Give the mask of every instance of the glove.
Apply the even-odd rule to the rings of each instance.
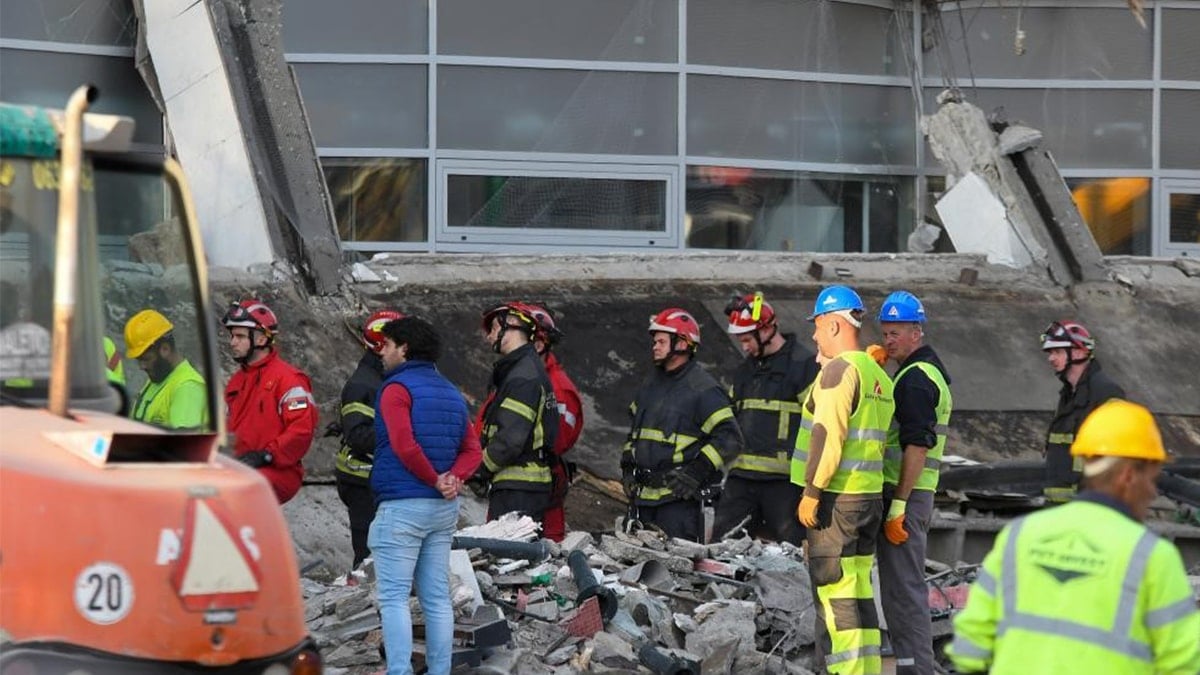
[[[476,473],[469,479],[465,483],[477,497],[484,498],[488,497],[490,485],[494,475],[486,466],[481,464]]]
[[[884,524],[884,533],[887,540],[892,544],[897,546],[901,545],[907,541],[909,536],[904,526],[906,506],[906,500],[892,499],[887,517]]]
[[[252,468],[259,468],[273,464],[273,455],[269,451],[261,450],[253,450],[236,457],[239,461]]]
[[[701,490],[709,481],[712,475],[716,470],[707,459],[698,458],[676,469],[666,476],[664,484],[676,496],[684,500],[693,500],[698,498]]]
[[[628,499],[632,500],[636,494],[637,488],[637,484],[635,470],[632,466],[628,467],[623,467],[621,481],[622,488],[625,495]]]
[[[803,495],[797,509],[797,517],[800,523],[806,527],[816,529],[818,525],[818,514],[819,498],[806,495]]]
[[[886,349],[882,346],[877,344],[870,344],[865,350],[867,354],[875,360],[878,365],[883,366],[887,363],[888,357]]]
[[[324,438],[341,436],[343,429],[340,421],[333,421],[326,425],[323,435]]]

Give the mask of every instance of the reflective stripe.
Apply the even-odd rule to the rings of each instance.
[[[530,407],[522,402],[512,398],[506,398],[500,403],[500,408],[508,410],[517,414],[531,422],[536,422],[536,415],[534,410]]]
[[[649,501],[657,501],[669,497],[673,494],[669,488],[662,487],[658,488],[642,487],[637,493],[637,498]]]
[[[737,405],[739,409],[768,411],[771,412],[784,412],[798,414],[801,412],[801,405],[798,401],[792,400],[785,401],[781,400],[757,399],[746,398],[738,400]]]
[[[960,632],[956,632],[952,643],[951,650],[956,656],[979,659],[986,661],[990,661],[992,657],[992,651],[979,646]]]
[[[1068,445],[1072,443],[1074,439],[1074,433],[1050,433],[1048,436],[1048,442],[1052,444],[1061,444]]]
[[[915,666],[915,658],[911,657],[906,658],[896,658],[896,665],[900,667],[909,666]]]
[[[740,455],[731,462],[730,470],[739,469],[772,474],[789,475],[789,459],[786,452],[780,452],[773,456],[766,456],[749,453]]]
[[[360,402],[351,402],[343,405],[340,412],[343,417],[353,413],[358,413],[364,415],[373,419],[375,416],[375,411],[373,407]]]
[[[934,428],[935,434],[943,436],[948,435],[950,428],[948,424],[936,424]]]
[[[1197,611],[1197,602],[1190,597],[1186,597],[1174,603],[1148,612],[1144,620],[1145,626],[1150,629],[1158,628],[1191,615]]]
[[[889,446],[885,448],[885,461],[898,463],[902,461],[903,450],[895,446]],[[924,469],[934,470],[935,471],[940,469],[941,459],[932,457],[927,454],[924,464]]]
[[[734,413],[731,407],[725,406],[713,412],[704,422],[701,426],[702,433],[706,435],[710,434],[715,427],[726,420],[730,420],[734,418]]]
[[[847,429],[847,440],[859,440],[886,441],[886,431],[874,429],[856,428]]]
[[[832,654],[825,657],[826,666],[867,657],[881,655],[881,647],[874,645],[868,645],[855,649]]]
[[[557,405],[560,417],[569,427],[574,428],[577,424],[577,419],[575,415],[567,409],[566,404],[560,403]]]
[[[980,567],[976,581],[976,585],[982,590],[994,597],[996,594],[996,578],[987,570]]]
[[[296,386],[284,393],[277,405],[277,414],[282,415],[287,404],[287,411],[307,408],[309,405],[316,406],[315,400],[311,393],[301,386]]]
[[[509,481],[535,483],[551,483],[551,475],[548,467],[534,463],[529,463],[522,465],[508,466],[498,471],[493,479],[493,484]]]
[[[1140,584],[1152,550],[1158,539],[1151,531],[1144,532],[1135,546],[1121,586],[1121,596],[1117,604],[1117,615],[1110,631],[1067,620],[1031,614],[1017,611],[1017,539],[1026,518],[1021,518],[1013,523],[1004,552],[1001,572],[1004,610],[997,629],[997,638],[1013,628],[1076,640],[1146,662],[1153,662],[1153,656],[1150,646],[1133,638],[1131,632]]]
[[[814,423],[813,419],[806,416],[801,420],[800,428],[811,432]]]
[[[718,451],[711,444],[705,444],[700,450],[701,454],[708,458],[714,467],[719,470],[723,468],[724,462]]]
[[[861,460],[857,460],[847,459],[843,457],[838,466],[838,471],[881,472],[883,467],[883,461]]]

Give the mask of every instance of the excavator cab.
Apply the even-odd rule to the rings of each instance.
[[[205,259],[186,182],[177,163],[158,154],[131,152],[132,119],[84,113],[97,91],[81,86],[63,112],[0,103],[0,641],[0,675],[174,673],[314,675],[322,672],[321,657],[305,626],[299,569],[285,520],[271,488],[258,473],[220,452],[226,445],[216,357],[216,317],[208,296]],[[202,380],[203,395],[190,398],[197,422],[182,428],[136,412],[135,406],[150,406],[174,360],[162,361],[160,351],[187,359],[191,381]],[[140,341],[138,359],[124,358],[129,320],[146,309],[158,313],[152,334],[129,332]]]

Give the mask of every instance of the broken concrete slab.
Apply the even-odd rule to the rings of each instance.
[[[707,657],[721,644],[731,638],[737,640],[737,652],[756,652],[755,636],[756,632],[755,618],[758,610],[753,602],[730,600],[712,602],[698,607],[694,615],[698,625],[696,630],[687,634],[684,644],[687,650],[702,657]]]
[[[667,553],[656,551],[628,543],[610,535],[604,534],[601,538],[600,547],[602,551],[616,559],[634,563],[650,560],[656,560],[662,564],[669,570],[675,572],[688,572],[692,570],[693,563],[690,559],[671,555]]]

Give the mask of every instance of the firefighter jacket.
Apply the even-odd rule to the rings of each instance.
[[[234,449],[235,457],[257,450],[264,450],[272,454],[272,464],[258,468],[272,486],[281,504],[289,500],[300,490],[304,471],[301,461],[311,445],[318,421],[318,413],[308,376],[282,359],[274,349],[267,356],[255,363],[241,366],[232,376],[225,390],[228,428],[236,437]]]
[[[884,459],[884,480],[887,484],[898,485],[905,446],[917,446],[927,448],[924,467],[913,485],[914,490],[936,491],[941,463],[946,443],[953,403],[949,382],[950,378],[936,353],[929,346],[922,346],[911,354],[900,366],[894,378],[895,416],[888,431]]]
[[[1200,618],[1180,553],[1176,547],[1131,518],[1120,503],[1100,493],[1082,492],[1075,501],[1015,520],[1001,531],[969,592],[966,608],[954,619],[954,639],[947,651],[959,672],[1027,675],[1085,673],[1090,675],[1193,674],[1200,672]]]
[[[132,419],[170,429],[207,429],[209,422],[208,397],[204,379],[185,358],[160,382],[147,381],[140,390],[132,409]]]
[[[341,478],[349,482],[364,485],[368,484],[377,443],[374,423],[376,396],[383,379],[381,359],[374,352],[366,350],[361,358],[355,370],[342,388],[340,416],[342,444],[335,458],[335,467],[341,474]]]
[[[807,390],[819,371],[814,354],[797,343],[793,335],[785,335],[785,342],[779,350],[761,359],[749,356],[738,366],[730,392],[738,424],[745,438],[745,450],[730,463],[730,475],[756,480],[787,479],[789,475],[789,463],[801,421],[801,405]]]
[[[544,364],[556,399],[558,414],[558,430],[553,449],[555,456],[562,456],[574,446],[580,436],[583,425],[583,414],[581,400],[578,390],[557,359],[550,351],[544,355]]]
[[[1065,381],[1060,391],[1059,401],[1049,428],[1045,449],[1048,482],[1051,486],[1073,484],[1077,479],[1081,466],[1075,464],[1069,451],[1076,432],[1088,414],[1102,403],[1112,398],[1125,398],[1125,391],[1103,372],[1098,361],[1092,360],[1087,365],[1075,387]]]
[[[638,504],[651,506],[675,499],[673,492],[662,483],[665,476],[674,469],[697,460],[706,461],[719,471],[743,451],[744,441],[727,394],[716,380],[694,361],[690,361],[671,373],[657,367],[640,387],[629,409],[632,420],[631,428],[624,446],[621,463],[623,468],[635,470],[639,487],[635,499]]]
[[[847,495],[878,497],[883,488],[883,450],[887,432],[894,414],[892,378],[864,351],[850,351],[842,354],[824,365],[817,380],[810,389],[802,409],[802,421],[791,466],[791,481],[805,488],[805,495],[817,496],[823,491]]]
[[[480,432],[484,466],[493,474],[492,483],[494,489],[510,489],[550,492],[551,476],[547,454],[553,450],[558,430],[558,410],[552,387],[543,362],[532,344],[526,344],[500,358],[494,366],[489,396],[481,415],[482,423]]]

